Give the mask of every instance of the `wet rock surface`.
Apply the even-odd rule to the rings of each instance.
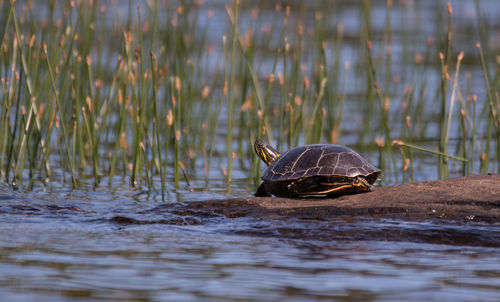
[[[408,219],[475,221],[494,223],[500,221],[500,175],[472,175],[459,178],[400,185],[381,187],[372,192],[331,198],[288,198],[266,197],[237,198],[225,200],[213,200],[194,202],[188,202],[176,207],[178,211],[186,210],[195,211],[198,215],[221,214],[229,218],[249,216],[289,216],[314,219],[330,218],[341,215],[347,215],[398,218]]]

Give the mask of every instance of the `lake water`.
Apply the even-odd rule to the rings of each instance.
[[[500,294],[500,223],[408,221],[360,217],[340,217],[316,220],[280,217],[227,217],[216,213],[186,211],[190,206],[143,201],[123,195],[73,191],[64,191],[48,194],[20,194],[3,188],[0,194],[0,287],[3,301],[84,301],[109,299],[151,301],[214,301],[271,300],[410,301],[498,301]]]
[[[161,201],[161,193],[143,188],[131,189],[127,178],[115,177],[111,189],[104,185],[94,188],[91,179],[83,181],[78,191],[69,189],[68,174],[65,179],[55,171],[51,182],[46,186],[36,183],[33,188],[21,187],[17,190],[3,183],[0,187],[0,301],[91,301],[102,300],[141,301],[308,301],[500,301],[500,222],[490,224],[472,221],[436,221],[344,216],[332,218],[314,219],[273,216],[246,216],[230,217],[210,211],[189,211],[189,201],[251,196],[256,187],[248,179],[248,163],[240,165],[236,160],[231,186],[226,185],[220,168],[225,166],[224,129],[220,128],[208,187],[200,173],[193,173],[189,186],[182,181],[179,188],[173,188],[170,170],[165,203]],[[353,72],[350,79],[355,79],[347,87],[346,112],[351,115],[343,124],[345,135],[340,143],[350,145],[357,144],[361,133],[359,105],[359,87],[364,85],[359,73]],[[351,58],[359,55],[352,41],[360,27],[360,8],[339,0],[341,12],[337,17],[345,24],[346,45],[340,59],[355,61]],[[437,32],[429,20],[435,7],[432,1],[423,2],[403,1],[405,5],[417,5],[414,16],[394,12],[394,24],[402,24],[405,17],[419,19],[423,35]],[[430,156],[415,155],[415,180],[436,179],[436,159]],[[482,1],[485,17],[492,29],[491,49],[497,50],[499,4],[495,1]],[[464,17],[465,23],[456,26],[473,27],[474,2],[454,1],[455,15]],[[380,35],[384,27],[385,1],[373,2],[373,30]],[[405,69],[400,54],[405,36],[394,35],[394,70],[404,76]],[[463,67],[472,75],[473,92],[484,96],[480,65]],[[462,27],[458,27],[456,49],[465,49],[473,57],[474,50]],[[220,0],[214,23],[227,21]],[[379,151],[367,150],[364,154],[371,162],[376,162]],[[199,159],[194,165],[196,171],[203,171],[203,162]],[[220,39],[221,32],[209,33],[209,39]],[[384,179],[384,184],[399,183],[400,179]],[[428,148],[436,147],[436,141],[424,141]],[[431,124],[425,133],[436,133],[435,125]],[[430,89],[439,82],[429,81]]]

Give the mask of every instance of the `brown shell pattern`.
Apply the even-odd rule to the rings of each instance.
[[[263,180],[273,181],[290,180],[306,177],[319,176],[339,176],[346,177],[367,176],[380,171],[354,151],[346,147],[338,145],[320,144],[315,145],[309,145],[293,148],[284,153],[274,162],[269,167],[262,177]]]

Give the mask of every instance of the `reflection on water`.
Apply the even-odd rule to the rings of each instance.
[[[189,205],[137,202],[131,199],[112,200],[110,195],[94,193],[85,198],[81,195],[61,194],[57,203],[10,195],[0,197],[0,285],[3,300],[10,301],[44,300],[57,301],[72,299],[92,300],[103,299],[128,299],[149,301],[172,300],[282,300],[286,298],[359,301],[386,300],[428,300],[485,301],[497,301],[500,294],[500,224],[456,223],[437,225],[428,221],[401,221],[385,219],[343,217],[327,220],[316,220],[279,217],[243,217],[230,218],[210,210],[190,209]]]

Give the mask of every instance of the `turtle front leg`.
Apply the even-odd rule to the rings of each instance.
[[[271,196],[270,192],[266,189],[264,181],[258,188],[255,194],[253,194],[257,197],[269,197]]]

